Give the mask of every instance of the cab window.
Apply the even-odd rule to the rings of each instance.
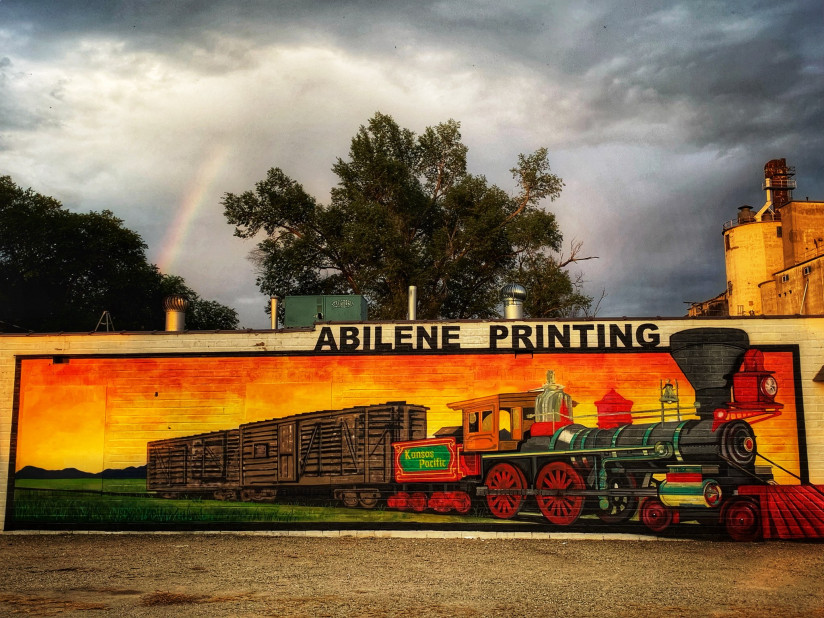
[[[510,410],[506,408],[501,408],[499,411],[499,439],[504,440],[512,440],[512,414]]]
[[[481,431],[487,432],[491,432],[493,428],[493,414],[492,410],[486,410],[481,413]]]
[[[490,432],[493,430],[493,410],[484,410],[479,412],[470,412],[468,415],[468,424],[467,429],[469,433]]]

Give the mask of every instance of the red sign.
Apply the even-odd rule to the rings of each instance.
[[[399,482],[453,482],[458,480],[462,477],[459,464],[458,449],[455,439],[451,437],[393,443],[394,453],[395,480]]]

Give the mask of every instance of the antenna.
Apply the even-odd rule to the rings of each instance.
[[[104,310],[95,328],[95,332],[99,331],[102,325],[104,325],[106,332],[113,331],[114,327],[113,320],[110,314],[107,310]]]

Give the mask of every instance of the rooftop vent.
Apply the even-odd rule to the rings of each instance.
[[[505,319],[522,319],[524,316],[523,307],[523,303],[527,296],[526,288],[516,283],[509,283],[502,288],[500,294],[500,298],[504,306],[504,315]]]
[[[165,330],[171,332],[179,332],[185,330],[185,312],[190,302],[184,296],[178,295],[172,295],[164,298],[164,307],[166,314]]]
[[[756,219],[755,213],[754,213],[749,205],[743,205],[738,208],[739,212],[738,217],[738,224],[745,223],[754,222]]]

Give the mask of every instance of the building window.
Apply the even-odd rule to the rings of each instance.
[[[731,248],[731,246],[730,237],[728,233],[726,236],[725,234],[725,247],[728,252]]]
[[[776,233],[778,238],[782,238],[782,226],[777,226],[776,229]]]

